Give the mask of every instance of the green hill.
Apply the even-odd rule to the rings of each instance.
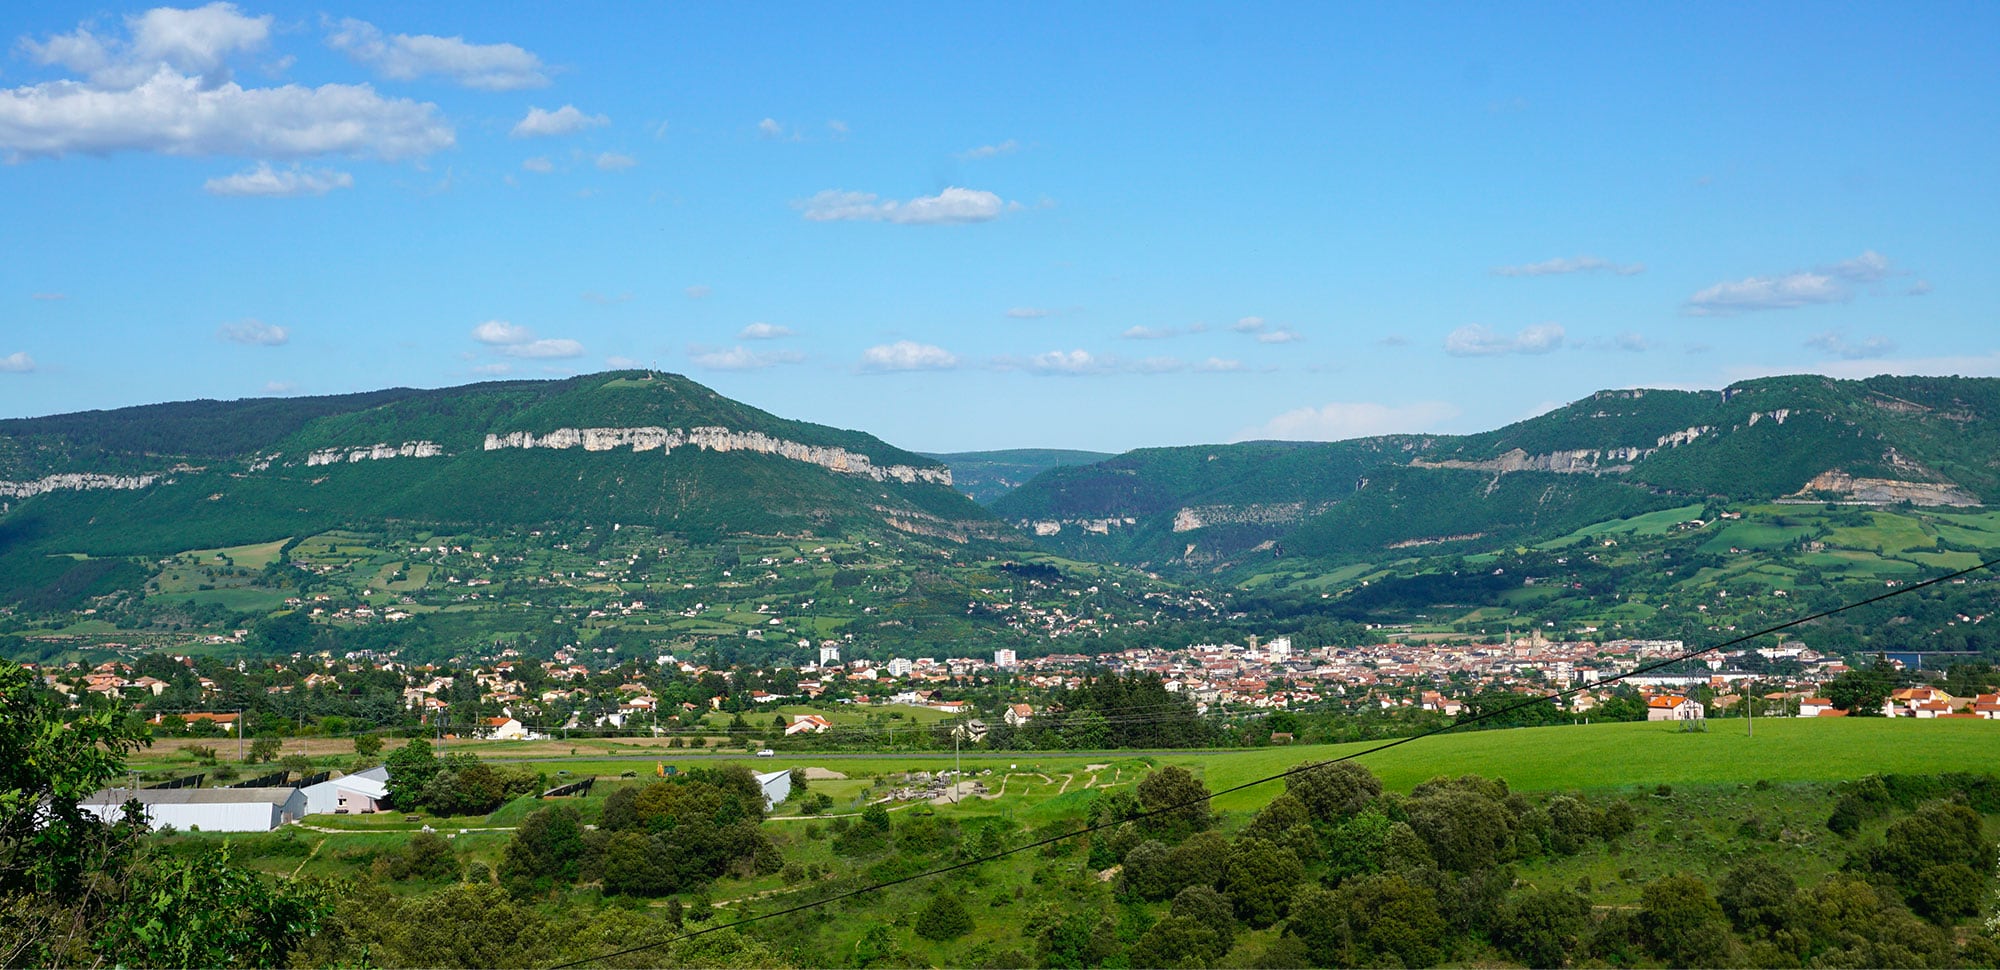
[[[926,453],[926,457],[942,462],[952,470],[955,486],[982,505],[987,505],[1048,469],[1096,463],[1115,457],[1109,453],[1055,449],[1013,449],[1005,450],[936,454]]]
[[[16,562],[54,552],[108,556],[160,555],[308,535],[336,527],[371,529],[386,521],[460,531],[562,524],[642,524],[698,543],[735,535],[859,533],[960,542],[1012,541],[1011,530],[955,490],[945,466],[862,433],[784,419],[729,399],[678,375],[622,371],[558,381],[523,381],[285,401],[195,402],[0,423],[0,559]]]
[[[1469,552],[1556,537],[1596,522],[1710,501],[1830,501],[1863,505],[1960,508],[2000,501],[2000,384],[1996,379],[1878,377],[1861,381],[1786,376],[1745,382],[1714,392],[1608,390],[1541,416],[1481,434],[1462,436],[1390,436],[1329,443],[1262,442],[1135,451],[1097,464],[1052,469],[991,504],[994,512],[1065,555],[1160,568],[1228,569],[1283,556],[1307,556],[1335,565],[1401,555]]]

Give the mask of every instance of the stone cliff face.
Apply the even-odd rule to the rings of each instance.
[[[1016,524],[1019,528],[1030,531],[1036,536],[1045,537],[1060,534],[1066,526],[1077,528],[1088,534],[1108,535],[1114,527],[1135,525],[1137,521],[1134,517],[1110,517],[1112,518],[1044,520],[1022,520]]]
[[[25,498],[56,491],[73,490],[136,490],[148,487],[159,479],[158,475],[150,474],[119,476],[90,473],[64,473],[46,476],[38,480],[21,482],[0,481],[0,497]]]
[[[867,456],[835,447],[813,446],[774,438],[759,432],[740,432],[718,427],[700,427],[686,430],[651,427],[631,428],[562,428],[540,436],[526,431],[486,435],[483,450],[490,451],[512,448],[578,449],[594,452],[628,448],[636,452],[659,450],[666,454],[681,446],[716,452],[751,451],[814,464],[839,473],[858,475],[876,481],[921,482],[950,486],[953,480],[949,468],[900,465],[876,466]]]
[[[1310,507],[1304,502],[1283,503],[1255,503],[1244,505],[1213,505],[1184,507],[1176,512],[1172,525],[1172,532],[1180,533],[1223,524],[1246,525],[1285,525],[1299,523],[1310,517],[1331,509],[1335,503],[1325,502]]]
[[[318,450],[308,454],[305,463],[308,467],[403,457],[426,458],[443,456],[444,452],[441,446],[431,441],[409,441],[395,447],[382,443],[366,446],[341,447]]]
[[[1906,502],[1919,506],[1938,506],[1963,507],[1981,505],[1979,498],[1957,485],[1947,482],[1922,482],[1869,478],[1856,478],[1837,469],[1817,475],[1795,494],[1794,500],[1816,500],[1814,496],[1835,495],[1845,501],[1862,504],[1894,504]]]

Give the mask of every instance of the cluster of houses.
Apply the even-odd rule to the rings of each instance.
[[[1895,690],[1883,702],[1881,712],[1884,717],[1906,717],[1922,719],[1969,718],[2000,720],[2000,693],[1979,694],[1970,699],[1955,697],[1934,687],[1916,687]],[[1836,708],[1830,699],[1816,696],[1800,699],[1799,717],[1830,717],[1845,716],[1851,712]]]

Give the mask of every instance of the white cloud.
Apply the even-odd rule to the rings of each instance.
[[[263,393],[271,395],[285,395],[296,391],[296,385],[288,382],[273,380],[267,381],[263,388]]]
[[[1240,333],[1260,333],[1266,328],[1266,322],[1263,318],[1254,316],[1245,316],[1229,326],[1229,330]]]
[[[1195,365],[1195,371],[1209,373],[1232,373],[1247,370],[1246,366],[1239,360],[1214,357],[1211,357]]]
[[[807,221],[884,221],[900,224],[922,225],[984,222],[998,218],[1008,206],[993,192],[949,186],[934,196],[920,197],[903,202],[882,199],[871,193],[827,190],[797,204]]]
[[[495,349],[498,353],[516,358],[547,359],[573,358],[584,355],[583,345],[576,340],[563,338],[539,339],[499,346]]]
[[[204,190],[210,194],[222,196],[293,197],[305,195],[320,196],[337,189],[353,187],[353,178],[349,173],[327,169],[303,169],[296,165],[287,170],[273,169],[268,163],[260,162],[255,168],[227,176],[208,179],[204,184]]]
[[[706,285],[695,285],[685,288],[684,293],[688,298],[697,300],[706,298],[712,294],[712,288]]]
[[[162,71],[200,76],[210,87],[229,80],[228,59],[234,55],[260,50],[269,39],[273,16],[246,17],[231,3],[219,2],[192,9],[161,7],[124,18],[128,39],[94,34],[87,24],[66,35],[58,35],[40,43],[24,38],[20,47],[38,63],[58,65],[87,76],[93,85],[110,89],[131,88]]]
[[[1515,277],[1528,277],[1598,272],[1607,272],[1622,276],[1636,275],[1645,271],[1644,263],[1616,264],[1595,256],[1584,255],[1570,258],[1555,258],[1535,263],[1496,267],[1491,272],[1496,275]]]
[[[852,132],[850,127],[845,121],[838,119],[829,119],[826,124],[834,139],[843,139]]]
[[[959,358],[943,348],[902,339],[893,343],[868,348],[863,353],[860,366],[863,371],[878,372],[954,369],[959,365]]]
[[[504,91],[544,87],[551,83],[538,56],[514,44],[472,44],[457,36],[386,34],[370,23],[350,18],[341,21],[326,38],[328,46],[394,80],[413,80],[426,76],[440,76],[466,87],[492,91]]]
[[[1409,345],[1411,341],[1406,336],[1398,334],[1391,334],[1380,338],[1375,341],[1376,345],[1387,347],[1401,347]]]
[[[1013,153],[1019,150],[1020,146],[1016,140],[1009,139],[996,144],[983,145],[963,152],[958,153],[957,157],[962,160],[982,160]]]
[[[597,156],[594,163],[599,170],[608,171],[615,171],[631,168],[638,164],[637,159],[632,156],[613,152],[606,152]]]
[[[0,149],[21,158],[141,151],[184,156],[227,155],[287,159],[336,154],[394,159],[424,155],[453,146],[456,135],[434,104],[380,97],[367,85],[326,84],[314,89],[296,85],[248,89],[231,82],[211,87],[202,79],[163,69],[132,88],[111,89],[64,79],[0,91]]]
[[[1136,361],[1129,367],[1133,372],[1141,374],[1159,374],[1179,372],[1187,368],[1187,364],[1179,358],[1168,356],[1151,356]]]
[[[1755,378],[1803,373],[1813,373],[1840,379],[1859,379],[1881,375],[1920,376],[2000,377],[2000,350],[1984,354],[1921,358],[1833,360],[1777,365],[1742,365],[1726,368],[1715,387]]]
[[[1850,342],[1842,331],[1828,331],[1809,338],[1804,345],[1809,348],[1816,349],[1845,360],[1861,360],[1882,358],[1895,350],[1894,342],[1882,337],[1870,337],[1857,342]]]
[[[1288,328],[1278,328],[1278,329],[1257,333],[1255,337],[1258,343],[1277,344],[1296,342],[1304,338],[1298,333]]]
[[[548,174],[554,170],[553,162],[547,156],[535,156],[523,160],[521,167],[527,171],[539,174]]]
[[[1119,334],[1123,339],[1146,340],[1164,339],[1178,336],[1183,332],[1176,328],[1157,328],[1140,325],[1134,325]]]
[[[1753,276],[1739,281],[1718,283],[1696,293],[1686,301],[1682,312],[1695,316],[1728,316],[1746,312],[1799,308],[1807,306],[1846,302],[1855,295],[1850,284],[1861,285],[1876,283],[1898,273],[1888,259],[1870,249],[1857,257],[1822,267],[1774,276]]]
[[[531,106],[524,118],[511,129],[510,136],[516,138],[557,136],[570,134],[590,128],[609,124],[610,119],[605,114],[587,115],[570,104],[566,104],[553,111]]]
[[[279,346],[289,342],[289,334],[286,328],[254,319],[246,319],[239,322],[225,324],[218,328],[216,336],[220,339],[241,344],[267,346]]]
[[[1391,406],[1370,402],[1337,402],[1318,407],[1305,407],[1280,414],[1259,427],[1245,430],[1237,436],[1237,440],[1269,439],[1330,441],[1394,433],[1422,432],[1434,429],[1439,423],[1458,416],[1461,409],[1444,401],[1424,401],[1402,406]]]
[[[692,362],[705,369],[728,371],[756,370],[784,364],[795,363],[803,359],[803,355],[795,351],[776,350],[768,351],[754,351],[738,345],[726,349],[690,348],[689,355]]]
[[[1619,349],[1631,352],[1644,352],[1651,349],[1651,344],[1643,335],[1630,331],[1619,334],[1613,342]]]
[[[470,368],[473,373],[488,376],[494,376],[505,375],[513,372],[514,368],[512,364],[500,362],[476,365]]]
[[[1037,374],[1054,375],[1079,375],[1099,373],[1116,368],[1116,359],[1098,357],[1082,349],[1065,351],[1057,350],[1034,355],[1025,362],[1025,369]]]
[[[783,136],[784,132],[783,125],[772,118],[766,117],[759,122],[756,127],[760,135],[767,138],[778,138]]]
[[[794,332],[789,327],[762,322],[753,322],[742,329],[737,336],[739,340],[756,340],[777,339],[793,336]]]
[[[68,299],[68,295],[60,292],[37,292],[31,294],[31,299],[39,301],[60,301]]]
[[[1555,324],[1540,324],[1527,327],[1511,336],[1496,332],[1485,326],[1475,324],[1461,327],[1451,332],[1445,339],[1444,346],[1448,355],[1464,357],[1515,354],[1544,354],[1564,346],[1566,332],[1562,326]]]
[[[1933,291],[1933,285],[1927,280],[1919,279],[1906,290],[1906,295],[1913,296],[1921,296],[1929,294]]]
[[[1045,318],[1053,315],[1054,311],[1046,308],[1028,307],[1014,307],[1007,310],[1005,314],[1008,318],[1017,319],[1036,319]]]
[[[27,373],[35,371],[37,367],[36,361],[25,352],[16,352],[0,358],[0,373]]]
[[[490,320],[473,327],[472,335],[477,341],[491,345],[507,345],[523,343],[535,338],[532,331],[525,327],[519,326],[503,320]]]

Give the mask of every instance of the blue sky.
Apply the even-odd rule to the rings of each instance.
[[[1711,387],[1772,372],[2000,374],[1997,162],[2000,158],[2000,9],[1988,4],[1629,5],[573,5],[243,4],[175,9],[41,3],[8,12],[0,84],[0,415],[17,416],[201,397],[311,394],[658,366],[786,416],[863,429],[917,450],[1047,446],[1106,450],[1255,438],[1485,430],[1608,386]]]

